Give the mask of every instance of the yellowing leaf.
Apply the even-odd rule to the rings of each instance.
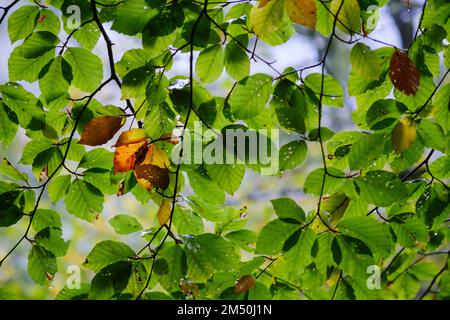
[[[360,32],[361,28],[360,6],[357,0],[332,0],[330,7],[331,12],[335,15],[337,15],[338,20],[337,25],[340,30],[346,33],[350,34],[354,32]],[[337,14],[339,10],[339,14]]]
[[[134,169],[136,162],[140,155],[146,151],[147,147],[147,141],[142,141],[137,143],[124,145],[116,148],[114,156],[114,173],[122,172],[126,172]]]
[[[251,288],[255,287],[256,283],[256,279],[251,275],[247,275],[240,278],[235,285],[235,293],[238,294],[244,293],[248,292]]]
[[[402,153],[411,147],[415,140],[417,136],[416,126],[414,121],[409,118],[402,118],[395,127],[392,132],[391,140],[395,151],[399,153]]]
[[[157,214],[158,222],[159,220],[160,225],[164,225],[167,224],[170,218],[171,214],[171,204],[169,200],[165,199],[164,199],[161,204]]]
[[[144,188],[148,190],[152,190],[155,186],[161,189],[166,189],[169,185],[170,181],[169,174],[170,161],[165,151],[152,144],[147,151],[144,159],[138,163],[135,167],[135,176],[139,184]]]
[[[420,82],[420,73],[418,69],[405,52],[395,51],[392,56],[390,62],[389,76],[392,82],[397,89],[401,91],[407,95],[415,95],[418,89]]]
[[[315,29],[316,22],[317,18],[317,9],[314,0],[286,0],[286,7],[288,15],[291,20],[296,23]]]
[[[114,136],[121,127],[123,118],[119,116],[102,116],[93,119],[86,125],[80,139],[79,144],[94,146],[96,146],[104,144],[114,137]]]
[[[250,23],[253,29],[257,36],[261,38],[277,31],[281,26],[283,21],[284,7],[285,0],[273,0],[269,2],[260,3],[260,5],[255,5],[252,9],[250,13]]]
[[[134,128],[129,130],[122,133],[119,138],[115,145],[116,148],[124,145],[136,143],[140,142],[148,138],[147,134],[146,133],[143,129]]]

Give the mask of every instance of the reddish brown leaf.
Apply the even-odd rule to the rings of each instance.
[[[166,168],[162,168],[155,165],[149,164],[138,164],[135,168],[135,175],[139,183],[143,187],[148,190],[152,190],[155,186],[161,189],[166,189],[169,185],[170,181],[169,174],[169,170]]]
[[[251,275],[247,275],[242,277],[237,281],[237,282],[235,286],[235,293],[238,294],[245,293],[251,289],[251,288],[255,287],[256,283],[256,279]]]
[[[134,169],[137,160],[140,156],[146,152],[147,148],[147,141],[142,141],[137,143],[125,145],[116,148],[114,156],[114,173],[122,172],[126,172]]]
[[[145,140],[149,137],[147,135],[143,129],[133,128],[133,129],[123,132],[120,136],[118,140],[115,145],[116,148],[125,145],[137,143]]]
[[[390,62],[389,76],[392,82],[397,89],[403,92],[407,95],[415,95],[418,89],[420,82],[420,73],[418,69],[405,52],[395,51],[392,56]]]
[[[102,145],[109,141],[118,131],[122,125],[122,117],[116,116],[102,116],[93,119],[86,125],[80,139],[79,144],[94,146]]]

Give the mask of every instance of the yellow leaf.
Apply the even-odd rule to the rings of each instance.
[[[392,133],[391,139],[394,150],[398,153],[402,153],[409,149],[416,139],[417,135],[416,126],[415,122],[409,118],[402,118],[397,124],[393,130]]]
[[[160,225],[164,225],[167,224],[170,218],[171,214],[171,204],[169,200],[165,199],[164,199],[161,204],[157,214],[158,222],[159,220]]]
[[[294,22],[311,28],[311,29],[315,29],[316,22],[317,18],[317,9],[314,0],[286,0],[286,7],[289,18]]]
[[[340,30],[346,33],[350,34],[354,32],[361,32],[361,25],[360,8],[358,0],[332,0],[330,7],[330,11],[336,16],[338,16],[338,20],[337,25]],[[339,10],[339,14],[337,14]]]
[[[148,137],[146,133],[143,129],[134,128],[129,130],[122,133],[119,138],[115,145],[116,148],[124,145],[137,143],[147,139]]]
[[[93,119],[85,126],[79,142],[79,144],[87,145],[92,146],[97,146],[102,145],[109,141],[120,130],[122,123],[123,118],[119,116],[102,116]]]

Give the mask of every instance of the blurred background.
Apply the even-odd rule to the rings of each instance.
[[[51,287],[44,287],[34,284],[27,274],[27,257],[30,247],[25,240],[0,269],[0,298],[39,299],[53,299],[63,286],[68,275],[65,271],[69,265],[81,265],[95,243],[108,239],[123,241],[138,251],[145,243],[139,233],[123,236],[116,235],[107,221],[117,214],[129,214],[135,216],[146,229],[155,225],[156,208],[153,204],[141,205],[132,195],[106,198],[104,209],[98,220],[93,224],[82,221],[67,213],[63,204],[53,205],[46,194],[41,204],[41,208],[52,208],[62,213],[64,239],[72,239],[68,254],[63,258],[58,259],[58,272]],[[248,228],[259,230],[274,216],[269,200],[281,197],[293,197],[307,212],[315,207],[318,199],[310,196],[306,197],[302,192],[303,181],[312,169],[321,166],[319,144],[309,143],[307,160],[299,167],[283,174],[279,177],[261,176],[248,170],[241,186],[234,196],[227,199],[228,203],[236,208],[248,207]],[[258,42],[257,53],[270,61],[275,61],[273,66],[281,71],[288,67],[301,68],[320,61],[327,39],[318,33],[297,25],[296,29],[297,33],[287,42],[276,47],[267,46],[262,42]],[[423,3],[423,0],[393,0],[381,9],[379,23],[371,36],[402,48],[407,48],[416,29]],[[334,40],[331,53],[328,57],[327,71],[340,81],[341,85],[345,88],[350,67],[349,54],[350,46]],[[350,117],[355,105],[353,99],[346,97],[345,109],[325,108],[324,113],[323,124],[335,131],[350,130],[355,127]],[[23,130],[19,130],[13,142],[8,146],[0,144],[0,157],[5,157],[19,169],[30,174],[32,185],[37,185],[29,167],[17,165],[24,147],[29,140],[25,135]],[[0,84],[8,82],[8,58],[13,48],[8,37],[7,17],[0,27]],[[23,219],[13,227],[0,229],[0,257],[4,256],[25,231],[28,219]],[[115,44],[113,48],[116,62],[120,59],[125,51],[142,47],[140,39],[125,36],[110,30],[110,24],[106,24],[106,30]],[[124,106],[124,101],[120,101],[120,91],[115,84],[110,84],[95,97],[103,103]],[[166,76],[180,75],[188,75],[188,54],[178,54],[175,59],[173,68]],[[225,96],[233,82],[224,72],[221,78],[213,84],[206,87],[215,94]],[[106,45],[101,38],[94,50],[107,67]],[[265,64],[252,62],[251,73],[262,72],[274,74]],[[38,83],[30,84],[23,81],[19,83],[35,95],[39,95]],[[82,269],[82,281],[87,281],[94,274]],[[383,46],[373,41],[363,41],[373,49]],[[0,6],[7,6],[12,0],[0,0]],[[62,31],[59,39],[64,39],[68,36]],[[29,4],[29,1],[21,1],[17,6]],[[105,80],[108,76],[109,69],[105,67]],[[76,40],[72,39],[70,45],[77,45]],[[312,68],[307,73],[321,71]],[[291,139],[288,135],[282,139]]]

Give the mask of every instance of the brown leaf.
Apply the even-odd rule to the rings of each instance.
[[[97,146],[102,145],[109,141],[119,131],[122,126],[122,122],[123,118],[119,116],[102,116],[93,119],[86,125],[80,139],[79,144],[87,145],[92,146]]]
[[[176,137],[171,134],[164,134],[166,135],[162,135],[159,139],[163,141],[164,142],[170,143],[174,145],[176,145],[180,143],[179,138]]]
[[[390,62],[389,76],[392,82],[397,89],[403,92],[407,95],[415,95],[418,89],[420,82],[420,73],[418,69],[405,52],[395,51],[392,56]]]
[[[251,288],[255,287],[256,283],[256,279],[251,275],[247,275],[242,277],[236,282],[235,289],[235,293],[238,294],[245,293],[251,289]]]
[[[316,29],[315,28],[317,17],[317,9],[314,0],[286,0],[286,7],[289,18],[294,22],[308,27],[312,29]]]
[[[171,204],[169,200],[165,199],[163,199],[157,214],[158,222],[159,220],[160,225],[164,225],[168,223],[169,220],[171,215]]]
[[[145,153],[148,148],[146,140],[140,142],[132,144],[124,145],[116,148],[114,156],[114,173],[116,174],[120,172],[127,172],[134,169],[136,162],[141,156],[141,155]]]
[[[134,128],[129,130],[122,133],[119,138],[115,145],[116,148],[125,145],[137,143],[146,140],[148,137],[146,133],[143,129]]]
[[[148,164],[137,164],[134,172],[139,184],[143,187],[148,190],[152,190],[155,186],[161,189],[166,189],[169,185],[170,181],[169,174],[169,170],[166,168],[162,168],[156,165]]]

